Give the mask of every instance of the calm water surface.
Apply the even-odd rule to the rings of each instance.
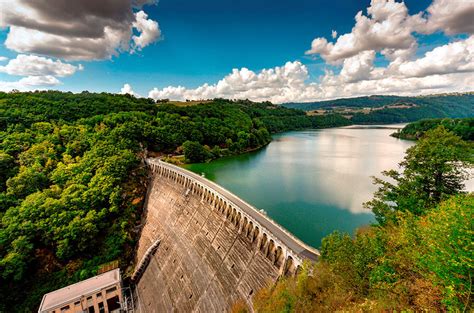
[[[256,152],[218,160],[209,163],[188,165],[187,168],[218,183],[259,209],[265,210],[268,215],[308,244],[318,248],[322,238],[336,229],[352,234],[357,227],[368,224],[374,220],[373,215],[362,207],[362,203],[370,199],[376,188],[372,184],[371,175],[380,176],[380,172],[387,169],[396,168],[398,163],[402,160],[406,149],[411,146],[413,142],[400,140],[389,136],[395,129],[365,128],[337,128],[331,129],[288,132],[274,136],[274,140],[266,147]]]

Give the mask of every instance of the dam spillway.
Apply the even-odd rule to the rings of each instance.
[[[253,295],[261,288],[273,283],[282,275],[294,275],[304,259],[316,260],[320,252],[303,243],[279,225],[244,201],[218,185],[194,173],[156,159],[146,159],[152,175],[148,193],[141,233],[136,254],[136,267],[134,275],[138,312],[224,312],[229,310],[233,303],[240,299],[251,305]]]

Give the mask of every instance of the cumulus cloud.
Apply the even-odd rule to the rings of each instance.
[[[396,68],[395,74],[396,73],[405,77],[422,77],[431,75],[468,72],[474,72],[474,34],[465,40],[454,42],[435,48],[431,51],[427,52],[423,57],[413,61],[409,61],[394,65]]]
[[[376,67],[372,64],[376,56],[375,51],[365,51],[344,60],[339,75],[335,75],[331,72],[324,77],[323,81],[333,85],[356,82],[366,80],[398,79],[418,77],[425,77],[433,75],[439,75],[474,72],[474,35],[464,40],[455,41],[435,48],[427,52],[420,58],[413,60],[402,60],[398,59],[392,62],[386,67]]]
[[[5,65],[0,67],[0,71],[10,75],[25,76],[54,76],[63,77],[73,75],[77,70],[81,70],[83,69],[82,65],[75,66],[75,65],[64,63],[59,60],[53,60],[48,58],[31,55],[25,55],[21,54],[12,59]]]
[[[373,66],[373,62],[375,58],[375,51],[364,51],[356,55],[346,59],[344,61],[340,76],[344,83],[349,83],[369,79],[374,69]]]
[[[26,87],[31,86],[52,86],[59,85],[60,81],[55,77],[51,75],[48,75],[44,76],[30,76],[23,78],[19,80],[19,84]]]
[[[8,58],[3,56],[0,56],[0,62],[4,62],[8,60]]]
[[[0,73],[5,73],[14,76],[25,76],[17,81],[0,81],[0,91],[8,91],[13,89],[17,89],[22,91],[34,89],[38,89],[38,87],[51,87],[61,84],[61,81],[56,77],[66,77],[72,75],[78,71],[83,69],[83,65],[75,65],[52,59],[38,56],[19,54],[14,59],[10,59],[6,65],[0,66]]]
[[[161,33],[159,27],[158,22],[148,19],[148,15],[143,11],[140,11],[135,14],[136,20],[133,24],[133,27],[137,29],[140,34],[139,36],[133,35],[132,39],[134,43],[134,47],[139,50],[146,46],[155,41],[160,37]]]
[[[413,28],[423,23],[423,19],[421,14],[410,16],[406,5],[402,2],[397,2],[393,0],[373,0],[367,10],[368,16],[364,15],[362,11],[358,12],[355,18],[356,23],[351,32],[346,34],[340,35],[335,42],[329,42],[324,38],[317,38],[313,40],[310,50],[306,51],[306,54],[313,55],[318,54],[326,61],[333,64],[340,64],[344,59],[352,57],[364,51],[379,51],[390,56],[396,54],[405,57],[411,55],[416,47],[416,40],[412,33]]]
[[[41,88],[56,86],[62,83],[55,77],[50,75],[44,76],[28,76],[21,79],[17,81],[0,81],[0,91],[10,91],[15,89],[22,91],[27,91],[33,89],[43,89]]]
[[[305,53],[309,55],[318,55],[331,64],[341,64],[344,59],[352,57],[364,51],[373,51],[380,52],[389,60],[406,60],[413,56],[417,48],[417,42],[414,33],[430,34],[440,30],[448,35],[464,33],[474,34],[474,1],[435,0],[425,11],[410,15],[404,2],[398,2],[394,0],[372,0],[370,5],[367,9],[367,16],[360,10],[355,17],[355,24],[350,33],[340,35],[335,42],[329,42],[326,38],[320,37],[314,39],[311,44],[311,48]],[[333,32],[332,37],[336,38]]]
[[[125,83],[123,87],[121,89],[120,94],[129,94],[133,96],[138,96],[133,90],[130,84],[126,83]]]
[[[238,69],[233,69],[231,73],[212,85],[206,84],[194,89],[190,89],[180,86],[175,87],[171,86],[161,89],[155,88],[149,92],[149,97],[156,99],[167,98],[182,100],[187,99],[204,99],[220,97],[226,98],[230,98],[262,100],[271,100],[275,102],[281,102],[287,99],[295,97],[293,93],[301,91],[305,86],[304,82],[308,77],[308,69],[301,63],[297,61],[295,62],[287,62],[284,66],[268,69],[264,69],[257,73],[246,68]]]
[[[474,1],[470,0],[462,0],[458,1],[448,0],[434,0],[432,4],[426,9],[429,14],[426,25],[425,32],[429,33],[440,30],[449,35],[463,33],[474,34]]]
[[[100,1],[92,0],[73,1],[63,0],[14,0],[0,2],[0,10],[2,14],[0,20],[0,27],[10,27],[5,44],[7,48],[22,53],[31,53],[57,57],[70,60],[87,60],[106,59],[121,52],[130,50],[132,44],[141,49],[157,39],[160,33],[157,23],[147,18],[143,11],[134,14],[133,10],[155,1],[113,0],[104,0]],[[138,35],[133,35],[134,28]]]

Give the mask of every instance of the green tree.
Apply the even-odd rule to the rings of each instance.
[[[15,196],[18,198],[23,198],[30,194],[40,190],[47,187],[48,183],[48,179],[46,175],[42,172],[41,166],[36,165],[31,167],[21,167],[19,173],[15,176],[7,180],[6,184],[7,186],[7,193]]]
[[[445,305],[454,308],[463,308],[466,312],[474,300],[471,295],[474,276],[474,232],[472,221],[474,210],[474,194],[453,197],[441,204],[419,222],[419,231],[422,241],[420,261],[421,266],[426,269],[426,276],[436,284],[443,287]]]
[[[183,149],[185,157],[185,158],[191,162],[203,162],[207,160],[210,156],[210,154],[208,150],[198,142],[192,141],[187,141],[183,143]]]
[[[13,157],[8,154],[1,151],[0,152],[0,192],[4,190],[6,186],[6,180],[15,173],[15,161],[14,157]]]
[[[27,267],[27,263],[30,258],[30,254],[33,246],[28,240],[25,236],[20,236],[14,240],[13,240],[11,244],[12,248],[8,254],[2,259],[0,259],[0,272],[3,278],[14,277],[12,278],[16,281],[20,280],[23,276],[25,272]]]
[[[474,153],[472,144],[465,142],[461,138],[446,130],[442,125],[429,131],[412,147],[408,149],[405,158],[400,164],[404,171],[400,172],[394,170],[384,171],[383,174],[391,180],[387,181],[379,178],[374,178],[374,183],[380,186],[374,195],[374,199],[364,204],[366,208],[372,209],[378,222],[383,225],[390,220],[395,220],[395,211],[409,211],[417,215],[421,215],[433,208],[442,200],[446,199],[453,195],[461,192],[464,187],[464,182],[469,176],[468,170],[474,164]]]

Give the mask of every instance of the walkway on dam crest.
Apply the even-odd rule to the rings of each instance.
[[[263,214],[246,202],[227,190],[211,181],[197,174],[182,168],[162,161],[156,158],[148,158],[147,163],[152,166],[164,167],[200,183],[226,199],[248,215],[275,237],[284,245],[301,259],[308,259],[315,261],[319,256],[319,251],[307,245],[298,239],[285,229],[267,216]]]

